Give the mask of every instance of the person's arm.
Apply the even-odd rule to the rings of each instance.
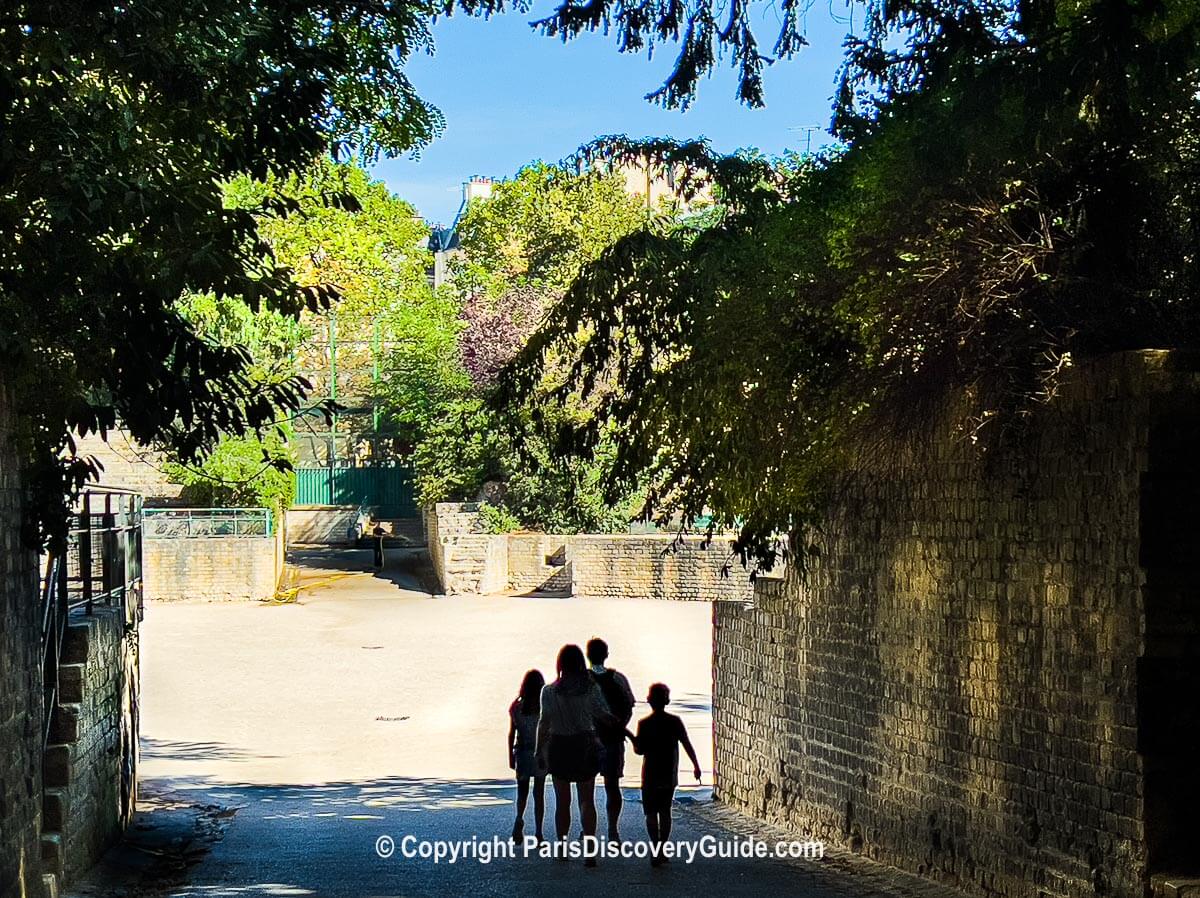
[[[509,715],[509,726],[507,740],[507,744],[509,764],[510,769],[515,769],[516,765],[515,748],[515,742],[516,730],[515,719],[512,708],[510,706]]]
[[[702,772],[698,760],[697,756],[688,736],[686,729],[681,720],[679,723],[679,735],[680,741],[687,755],[693,764],[693,770],[694,776],[697,782],[701,781]]]
[[[625,695],[632,715],[632,711],[635,707],[637,702],[628,679],[624,674],[617,672],[617,680]]]
[[[540,702],[541,709],[537,729],[535,753],[539,758],[545,758],[548,751],[550,732],[550,717],[547,706],[554,700],[553,692],[547,684],[542,690]]]
[[[644,754],[644,747],[641,738],[642,724],[640,721],[638,725],[637,735],[634,735],[627,730],[626,733],[631,740],[634,751],[639,755]]]

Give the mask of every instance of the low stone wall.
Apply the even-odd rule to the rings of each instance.
[[[752,591],[748,573],[731,554],[731,539],[717,537],[706,548],[700,536],[679,540],[669,535],[554,535],[538,533],[484,534],[474,504],[442,503],[426,514],[427,538],[431,559],[444,591],[451,594],[544,591],[588,597],[635,598],[687,601],[749,601]]]
[[[484,593],[503,592],[507,587],[507,542],[504,538],[484,533],[477,514],[477,506],[469,503],[439,503],[425,515],[427,545],[434,568],[443,592],[449,594]]]
[[[68,882],[84,874],[118,838],[132,817],[136,799],[138,677],[138,637],[136,628],[128,628],[124,609],[97,607],[92,615],[74,614],[67,629],[59,675],[60,702],[52,724],[47,760],[46,827],[61,833],[64,871]]]
[[[714,603],[714,722],[719,799],[869,856],[993,898],[1085,898],[1145,895],[1151,872],[1200,866],[1195,840],[1200,783],[1193,752],[1200,741],[1200,593],[1196,585],[1200,436],[1196,368],[1162,353],[1111,358],[1074,371],[1056,399],[1033,420],[1023,446],[987,458],[949,433],[888,471],[854,477],[822,523],[806,577],[758,582],[754,606]]]
[[[537,592],[570,593],[572,586],[572,567],[567,558],[567,537],[536,533],[509,534],[498,538],[506,541],[508,557],[507,580],[504,589],[521,592]]]
[[[732,552],[732,538],[716,537],[706,545],[702,537],[675,538],[669,535],[578,535],[567,538],[566,557],[571,569],[571,588],[574,595],[601,598],[646,598],[675,601],[748,601],[752,594],[752,585],[747,571]]]
[[[273,536],[234,536],[145,539],[143,545],[143,570],[146,600],[155,602],[176,601],[247,601],[267,599],[274,595],[284,568],[283,536],[278,529]]]
[[[357,520],[358,506],[294,506],[286,511],[286,519],[288,538],[290,544],[345,545],[351,543],[347,533]]]

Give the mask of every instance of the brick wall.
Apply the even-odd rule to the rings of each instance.
[[[1075,371],[1055,402],[1039,413],[1022,448],[987,460],[962,442],[945,436],[926,455],[884,473],[855,477],[823,523],[807,578],[758,582],[753,610],[734,603],[714,603],[714,719],[718,795],[725,801],[811,832],[815,836],[983,895],[1037,898],[1144,895],[1148,874],[1175,862],[1170,836],[1155,835],[1155,824],[1174,813],[1174,833],[1194,837],[1199,780],[1187,751],[1200,743],[1196,558],[1199,428],[1193,360],[1158,352],[1116,356]],[[1139,669],[1154,670],[1157,702],[1138,701]],[[1163,776],[1158,786],[1147,776],[1148,764]],[[1190,863],[1200,862],[1193,840]]]
[[[107,441],[96,433],[76,438],[79,456],[95,456],[104,467],[101,478],[102,485],[127,489],[141,493],[149,506],[179,505],[182,488],[180,484],[170,482],[162,470],[164,456],[160,453],[139,445],[123,429],[109,432]]]
[[[357,522],[358,506],[304,506],[291,508],[286,511],[286,519],[289,543],[296,544],[345,545],[350,542],[347,535],[350,528]]]
[[[570,593],[572,585],[572,568],[567,559],[567,537],[536,533],[523,533],[506,535],[508,563],[506,589],[522,592],[547,592]]]
[[[136,793],[138,675],[138,640],[136,628],[128,628],[125,610],[98,606],[91,616],[75,613],[67,630],[60,669],[60,704],[53,722],[47,767],[52,784],[47,792],[47,827],[62,833],[64,871],[69,881],[84,873],[119,836],[132,814]]]
[[[38,841],[41,812],[41,751],[42,695],[41,648],[36,556],[23,548],[19,537],[22,512],[22,483],[18,456],[13,439],[8,395],[0,390],[0,895],[40,895],[42,879]]]
[[[485,534],[477,514],[477,505],[470,503],[437,503],[432,510],[425,511],[426,540],[432,563],[443,592],[449,594],[502,592],[506,588],[507,574],[506,544],[503,538]]]
[[[274,595],[283,567],[283,550],[282,537],[277,528],[274,536],[235,537],[231,536],[145,539],[143,545],[145,594],[147,601],[242,601],[266,599]]]
[[[679,601],[747,601],[752,591],[748,572],[732,554],[730,538],[715,537],[706,547],[702,537],[688,537],[679,541],[670,535],[576,535],[567,540],[567,560],[571,568],[573,594],[587,597],[638,598]]]
[[[745,601],[752,597],[749,574],[731,554],[731,539],[717,537],[706,549],[700,536],[677,541],[670,535],[555,535],[539,533],[485,534],[473,503],[441,503],[426,513],[427,542],[435,570],[446,593],[490,593],[507,591],[554,591],[589,597],[643,598],[692,601],[728,600]]]

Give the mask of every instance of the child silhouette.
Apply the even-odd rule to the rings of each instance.
[[[655,682],[649,689],[647,701],[653,712],[640,721],[633,742],[635,752],[643,756],[642,777],[642,798],[648,835],[654,846],[651,864],[656,867],[666,862],[662,846],[669,838],[672,823],[671,810],[674,792],[678,784],[679,748],[681,744],[693,765],[693,773],[698,783],[701,779],[701,772],[697,757],[680,717],[664,711],[670,700],[669,688],[664,684]]]

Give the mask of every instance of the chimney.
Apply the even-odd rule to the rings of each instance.
[[[492,196],[493,183],[491,178],[480,176],[472,176],[469,181],[464,184],[464,204],[469,204],[472,200],[479,199],[488,199]]]

